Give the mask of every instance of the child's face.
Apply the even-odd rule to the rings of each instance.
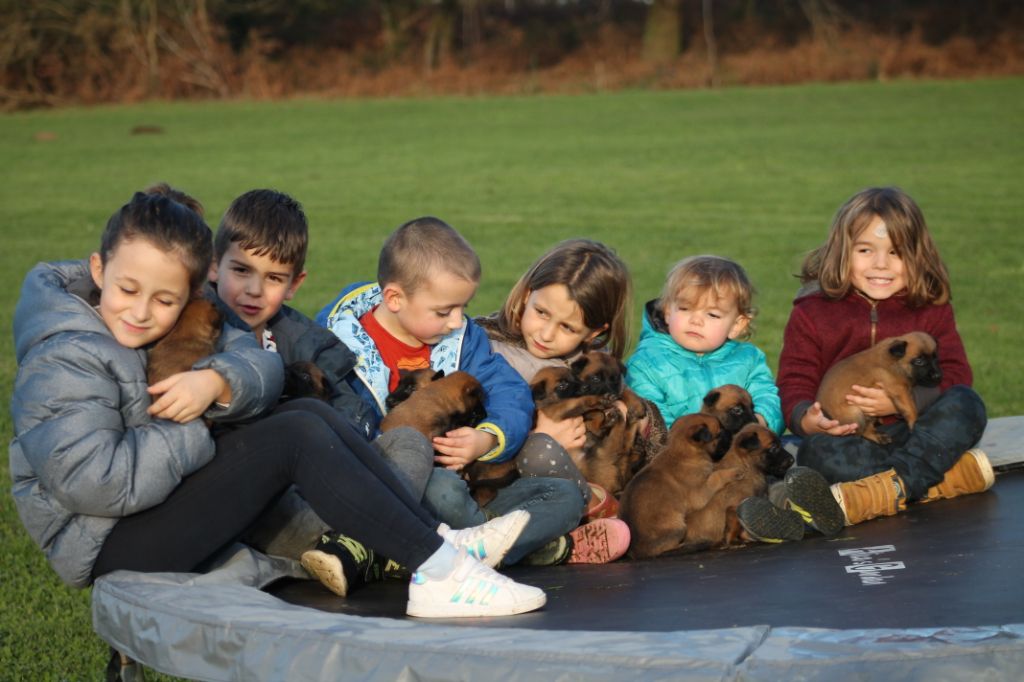
[[[736,338],[742,334],[749,323],[749,318],[740,313],[734,300],[730,298],[717,299],[711,291],[699,296],[688,296],[684,290],[667,308],[664,312],[670,335],[675,342],[687,350],[701,354],[713,351],[722,346],[727,340]]]
[[[285,301],[292,299],[306,276],[305,272],[295,274],[293,266],[276,261],[266,254],[257,256],[250,250],[242,249],[237,242],[232,242],[220,260],[212,265],[209,274],[209,281],[217,283],[217,296],[259,335],[263,333],[266,323],[278,312]]]
[[[561,284],[555,284],[530,292],[526,300],[520,323],[520,330],[527,349],[535,357],[545,359],[566,357],[575,352],[584,342],[592,339],[604,329],[593,330],[585,326],[582,311],[577,303],[570,298],[568,288]]]
[[[870,298],[876,300],[885,300],[904,289],[906,285],[906,275],[903,261],[896,253],[884,221],[875,215],[871,222],[861,230],[854,241],[850,265],[851,282],[854,287]]]
[[[437,343],[445,336],[462,326],[465,308],[476,292],[478,284],[447,272],[434,272],[427,279],[427,283],[409,295],[397,284],[386,285],[384,292],[384,302],[397,320],[400,329],[388,329],[396,337],[411,346],[422,344],[432,345]]]
[[[172,329],[190,296],[189,272],[180,257],[175,253],[162,250],[144,238],[120,242],[104,266],[99,253],[93,253],[90,258],[90,270],[94,282],[101,291],[99,310],[101,318],[118,342],[127,348],[138,348],[159,340]]]

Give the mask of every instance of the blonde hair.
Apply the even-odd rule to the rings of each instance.
[[[382,248],[378,262],[377,281],[382,288],[388,284],[399,284],[407,294],[412,294],[433,275],[440,271],[474,283],[480,282],[481,268],[479,257],[466,240],[452,227],[438,218],[428,216],[412,220],[398,227],[386,240]]]
[[[852,258],[853,246],[859,234],[876,216],[884,222],[894,249],[903,263],[906,280],[906,296],[908,305],[918,308],[929,304],[942,305],[951,299],[949,275],[928,229],[921,210],[911,197],[897,187],[866,188],[851,197],[839,209],[833,218],[828,237],[824,244],[807,255],[802,266],[800,277],[802,284],[817,282],[823,292],[831,298],[841,298],[848,294],[852,286]]]
[[[730,300],[734,301],[738,311],[750,321],[738,338],[748,338],[753,332],[753,319],[758,311],[753,305],[755,290],[744,269],[737,263],[727,258],[711,255],[699,255],[686,258],[678,262],[670,269],[657,303],[657,308],[662,314],[666,314],[669,306],[684,297],[695,302],[709,294],[719,300]]]
[[[568,291],[569,298],[577,304],[582,312],[584,325],[591,330],[604,329],[581,350],[593,350],[607,347],[610,353],[621,360],[629,342],[629,324],[632,287],[631,277],[626,266],[613,250],[599,242],[586,239],[572,239],[560,243],[540,257],[516,282],[498,315],[497,324],[502,333],[516,339],[522,339],[520,325],[530,293],[551,285],[564,285]]]

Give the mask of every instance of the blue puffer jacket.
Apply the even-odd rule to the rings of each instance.
[[[627,361],[627,383],[636,393],[657,405],[667,426],[671,425],[678,417],[700,411],[703,397],[713,388],[727,384],[736,384],[746,389],[753,398],[755,412],[764,418],[769,428],[779,434],[784,427],[779,395],[764,353],[752,344],[730,340],[714,351],[700,355],[679,346],[671,337],[660,320],[653,316],[653,306],[649,302],[643,321],[641,336],[634,354]]]
[[[481,457],[481,461],[499,462],[509,459],[520,449],[532,424],[533,402],[529,387],[519,374],[499,355],[492,352],[486,333],[466,316],[463,326],[449,334],[431,349],[431,368],[449,373],[458,370],[466,371],[480,381],[486,393],[485,406],[487,418],[478,428],[493,434],[499,439],[496,447]],[[380,287],[375,283],[358,283],[345,288],[337,298],[317,314],[316,321],[334,332],[358,357],[353,378],[349,379],[357,393],[376,409],[377,423],[386,412],[385,401],[388,394],[390,371],[385,365],[374,343],[359,321],[360,317],[373,309],[382,299]]]
[[[9,449],[14,501],[23,524],[63,581],[76,588],[91,583],[91,571],[103,543],[119,518],[156,506],[188,475],[209,462],[214,455],[214,442],[202,419],[183,424],[149,418],[145,350],[122,347],[114,338],[91,303],[98,298],[85,260],[38,264],[25,278],[13,320],[18,370],[10,406],[15,434]],[[276,403],[283,384],[283,369],[278,355],[261,350],[251,334],[225,326],[217,353],[198,362],[194,369],[212,368],[223,376],[232,389],[231,406],[209,410],[206,416],[222,422],[252,418]]]

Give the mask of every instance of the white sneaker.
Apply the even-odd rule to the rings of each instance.
[[[409,588],[409,596],[406,613],[411,616],[426,618],[446,618],[504,616],[528,612],[542,607],[546,602],[546,595],[541,589],[517,583],[486,566],[468,554],[464,548],[459,551],[452,573],[444,579],[434,580],[419,572],[414,573]]]
[[[515,510],[502,516],[497,517],[481,525],[456,531],[442,522],[436,531],[458,549],[465,548],[468,553],[489,567],[496,567],[501,561],[529,522],[530,514],[524,510]]]

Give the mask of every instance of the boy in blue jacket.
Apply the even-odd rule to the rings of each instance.
[[[550,478],[521,478],[499,491],[484,511],[474,501],[458,472],[472,461],[499,462],[512,458],[522,445],[532,425],[533,401],[528,385],[502,357],[492,352],[487,334],[463,313],[476,291],[481,273],[480,259],[465,239],[451,227],[435,217],[422,217],[401,225],[387,238],[379,257],[377,282],[351,285],[317,315],[316,321],[334,332],[357,356],[356,368],[348,379],[354,390],[370,404],[378,421],[386,412],[385,399],[398,383],[400,369],[464,370],[478,379],[485,390],[486,419],[475,427],[461,427],[434,439],[435,463],[426,485],[424,504],[453,528],[470,527],[483,520],[519,509],[529,509],[531,520],[505,558],[505,564],[515,563],[551,540],[575,528],[585,507],[581,492],[570,480]]]

